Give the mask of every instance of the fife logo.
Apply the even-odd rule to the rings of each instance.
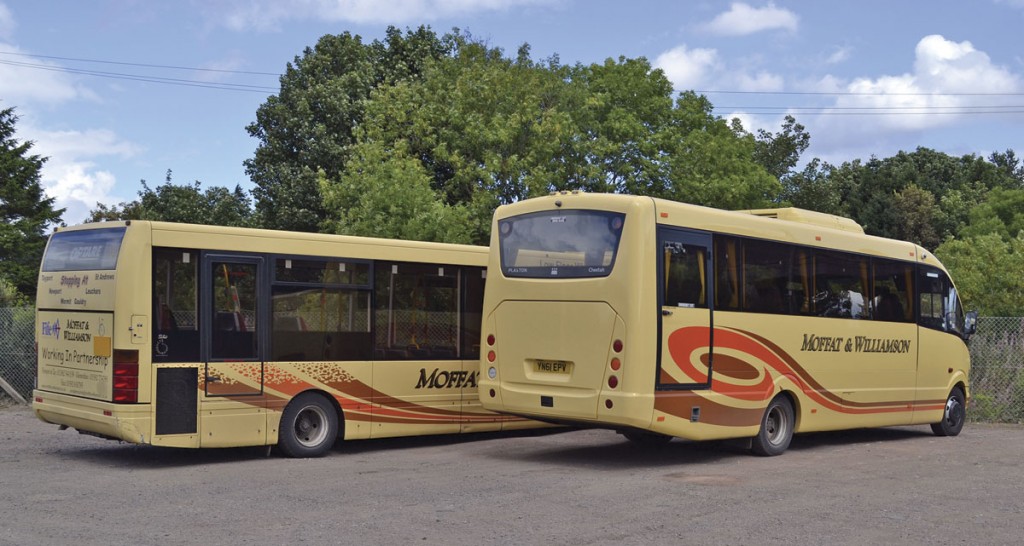
[[[52,336],[55,338],[59,338],[60,332],[61,330],[59,318],[53,322],[45,321],[42,322],[42,336]]]

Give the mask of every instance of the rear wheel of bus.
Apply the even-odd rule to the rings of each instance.
[[[319,394],[307,392],[295,397],[288,405],[282,415],[280,427],[278,447],[286,456],[300,458],[317,457],[322,456],[329,451],[337,439],[339,418],[336,409],[325,397]]]
[[[940,422],[931,424],[932,432],[938,436],[954,436],[958,435],[964,426],[966,415],[965,395],[960,387],[955,387],[948,396],[945,406],[942,420]]]
[[[784,395],[779,395],[770,402],[761,421],[761,426],[758,435],[754,437],[752,444],[752,450],[754,454],[762,456],[774,456],[782,454],[789,446],[793,435],[795,419],[793,406],[788,397]]]

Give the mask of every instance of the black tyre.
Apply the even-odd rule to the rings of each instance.
[[[932,432],[938,436],[957,436],[963,428],[966,417],[966,407],[965,396],[961,388],[957,387],[952,390],[947,399],[942,420],[940,422],[931,424]]]
[[[293,399],[288,405],[283,413],[279,430],[279,439],[278,446],[283,454],[289,457],[301,458],[320,457],[329,451],[337,439],[339,417],[334,407],[321,395],[314,393],[304,393]]]
[[[770,402],[761,421],[761,426],[757,436],[753,440],[751,448],[754,454],[762,456],[776,456],[782,454],[789,446],[791,442],[795,425],[794,409],[789,399],[784,395],[779,395]]]
[[[663,446],[669,443],[674,437],[658,433],[631,430],[629,431],[623,431],[622,435],[631,442],[638,445],[648,447],[654,447]]]

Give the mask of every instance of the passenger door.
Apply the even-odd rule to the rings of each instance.
[[[203,257],[202,332],[205,341],[204,368],[201,372],[203,386],[200,427],[202,447],[211,447],[244,443],[263,443],[266,437],[266,414],[263,388],[265,339],[263,323],[268,315],[267,302],[260,296],[267,293],[263,258],[258,256],[208,254]]]
[[[710,234],[661,226],[658,231],[659,266],[658,273],[660,360],[656,385],[658,389],[710,388],[713,372],[712,300],[711,249],[712,240]]]

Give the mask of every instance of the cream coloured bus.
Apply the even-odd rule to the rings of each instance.
[[[963,312],[955,287],[934,255],[915,244],[869,236],[852,220],[795,209],[730,212],[645,197],[562,193],[499,207],[494,216],[483,325],[480,394],[485,409],[542,420],[615,429],[636,442],[663,442],[675,437],[699,440],[749,437],[755,454],[778,455],[789,447],[793,433],[891,425],[930,424],[937,435],[957,435],[965,420],[970,362],[966,342],[977,315]]]
[[[51,236],[41,265],[37,303],[38,378],[32,407],[41,420],[103,437],[136,443],[189,448],[276,445],[288,456],[321,456],[340,438],[348,439],[497,430],[531,425],[527,421],[484,411],[478,402],[479,334],[487,249],[481,247],[128,220],[63,228]]]

